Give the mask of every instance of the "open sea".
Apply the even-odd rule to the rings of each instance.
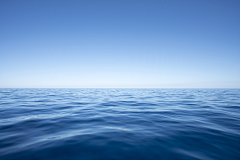
[[[50,160],[54,159],[59,160],[132,160],[240,160],[240,89],[0,89],[0,160]]]

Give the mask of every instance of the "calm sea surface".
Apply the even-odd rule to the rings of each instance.
[[[240,89],[0,89],[0,159],[44,160],[53,159],[108,160],[128,159],[133,160],[183,160],[187,159],[194,160],[240,160]]]

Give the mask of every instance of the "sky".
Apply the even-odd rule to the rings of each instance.
[[[240,0],[235,0],[0,0],[0,88],[240,88]]]

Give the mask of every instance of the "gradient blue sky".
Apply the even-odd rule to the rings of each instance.
[[[21,87],[54,87],[115,87],[179,88],[240,88],[240,0],[234,0],[108,0],[0,0],[0,88]]]

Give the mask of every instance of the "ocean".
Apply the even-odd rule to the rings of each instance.
[[[240,89],[7,89],[0,89],[0,160],[50,160],[54,159],[61,160],[69,160],[73,159],[82,160],[193,160],[240,160]]]

